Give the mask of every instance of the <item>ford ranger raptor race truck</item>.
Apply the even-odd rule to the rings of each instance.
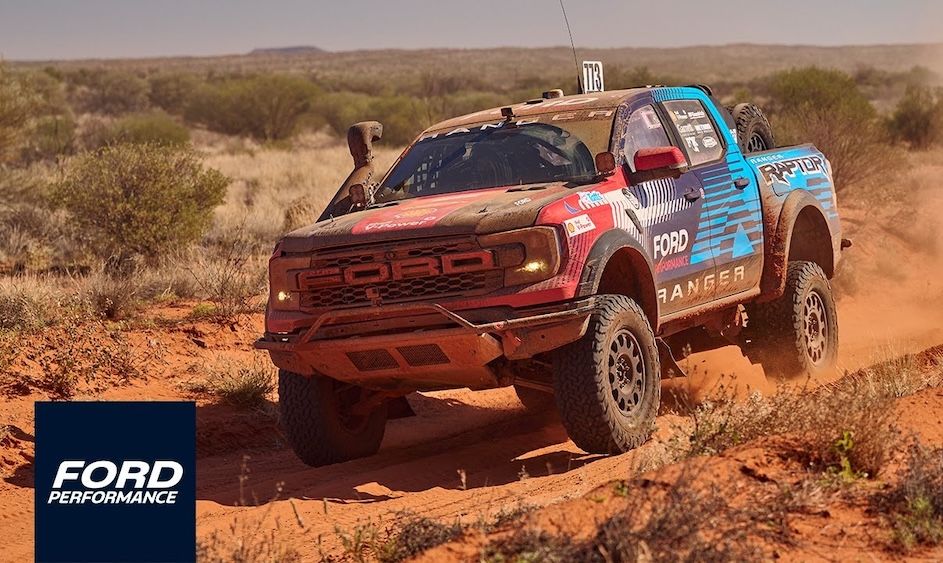
[[[383,130],[378,122],[357,123],[347,133],[355,168],[316,224],[289,233],[277,245],[270,261],[270,292],[263,336],[257,343],[279,369],[280,418],[291,447],[302,461],[315,467],[374,454],[380,445],[388,417],[410,392],[466,387],[476,390],[513,385],[526,409],[556,409],[572,441],[588,453],[618,453],[637,447],[649,438],[659,406],[662,378],[683,375],[671,352],[688,354],[735,343],[772,378],[808,377],[830,369],[836,360],[839,330],[830,286],[843,246],[829,161],[811,145],[775,149],[768,121],[755,105],[721,106],[707,87],[651,87],[568,96],[553,90],[542,98],[446,120],[422,132],[382,178],[373,170],[371,150]]]

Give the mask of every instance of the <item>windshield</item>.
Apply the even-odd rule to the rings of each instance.
[[[564,125],[529,122],[508,122],[490,123],[427,135],[418,141],[396,165],[372,196],[372,203],[377,204],[400,199],[497,187],[555,182],[586,182],[596,177],[594,153],[607,150],[612,121],[595,119],[569,122]],[[593,149],[583,140],[584,136],[596,141]]]

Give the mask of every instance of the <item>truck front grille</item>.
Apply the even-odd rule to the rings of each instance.
[[[312,262],[311,269],[298,272],[296,282],[300,292],[300,306],[304,309],[368,306],[372,304],[405,302],[431,298],[480,295],[494,291],[503,286],[504,274],[490,251],[482,250],[472,238],[442,241],[415,241],[396,243],[369,249],[360,248],[318,255]]]

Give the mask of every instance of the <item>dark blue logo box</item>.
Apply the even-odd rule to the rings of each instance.
[[[195,430],[196,416],[195,404],[191,402],[40,402],[36,404],[35,513],[35,553],[37,562],[95,561],[110,562],[186,562],[195,560],[196,478]]]

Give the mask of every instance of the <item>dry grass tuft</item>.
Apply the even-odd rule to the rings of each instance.
[[[888,489],[877,494],[872,500],[875,507],[880,513],[888,515],[887,523],[891,526],[891,544],[897,551],[908,552],[919,546],[933,546],[943,544],[943,448],[930,449],[916,441],[910,448],[904,470],[898,481]]]
[[[205,538],[197,541],[196,559],[197,563],[296,563],[302,561],[300,553],[293,547],[284,542],[282,524],[278,517],[274,517],[274,530],[268,521],[274,501],[278,500],[282,492],[282,483],[278,483],[274,494],[260,515],[254,517],[243,515],[235,516],[227,529],[215,531]],[[248,456],[243,456],[241,471],[239,478],[239,506],[247,506],[244,487],[248,477]],[[254,506],[260,505],[256,497]],[[304,527],[299,520],[299,526]]]
[[[58,309],[57,297],[53,286],[45,276],[19,276],[15,277],[0,278],[0,329],[7,330],[22,331],[38,328],[47,324]]]
[[[599,525],[595,537],[586,541],[577,541],[567,535],[552,535],[543,530],[526,528],[491,541],[483,550],[482,560],[493,562],[524,561],[578,561],[602,563],[616,561],[723,561],[757,560],[764,558],[763,546],[778,542],[790,541],[788,527],[785,523],[789,506],[782,502],[733,501],[742,494],[731,486],[725,487],[711,480],[698,479],[702,470],[689,468],[668,485],[641,479],[624,484],[629,505]]]
[[[392,524],[384,527],[381,519],[377,521],[370,520],[359,521],[350,531],[335,525],[335,532],[342,544],[344,551],[340,560],[358,562],[377,561],[381,563],[400,563],[418,555],[432,548],[453,540],[463,532],[464,528],[459,522],[448,525],[427,517],[421,516],[407,510],[396,513]],[[321,552],[321,560],[327,562],[338,561],[337,557]]]
[[[238,406],[251,408],[263,406],[274,391],[276,386],[276,372],[266,358],[257,355],[252,362],[224,361],[210,369],[208,374],[204,379],[183,384],[184,390],[194,393],[213,395],[227,402]]]
[[[80,391],[99,393],[112,386],[125,383],[131,379],[143,376],[143,368],[151,359],[149,355],[136,353],[119,328],[110,327],[100,322],[88,322],[72,316],[62,321],[61,325],[38,336],[33,348],[26,353],[27,359],[34,361],[42,368],[39,377],[7,372],[8,383],[20,387],[24,385],[47,392],[52,400],[70,400]]]
[[[346,144],[321,135],[304,138],[296,150],[288,151],[260,148],[249,154],[215,154],[207,157],[205,165],[218,169],[232,179],[224,204],[216,209],[214,231],[231,232],[242,225],[249,240],[265,244],[269,250],[277,239],[286,232],[284,221],[288,209],[301,206],[308,210],[294,219],[290,227],[308,220],[313,223],[352,170],[352,159]],[[378,172],[385,173],[402,149],[383,147],[382,142],[375,147],[375,166]]]

